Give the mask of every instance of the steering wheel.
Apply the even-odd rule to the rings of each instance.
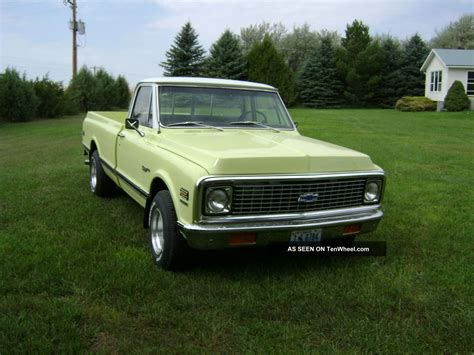
[[[261,122],[266,123],[267,123],[267,119],[266,115],[262,112],[257,110],[255,110],[255,113],[258,114],[262,115],[263,117],[263,121]],[[240,118],[244,118],[247,114],[254,112],[254,111],[250,110],[248,111],[246,111],[240,115]]]

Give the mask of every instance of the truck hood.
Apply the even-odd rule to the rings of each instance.
[[[227,129],[222,132],[214,130],[188,129],[170,129],[162,133],[158,139],[160,147],[175,153],[201,166],[213,175],[246,174],[261,174],[270,173],[274,174],[355,171],[372,170],[377,168],[368,156],[350,149],[302,136],[296,132],[277,132],[269,130],[255,130]]]

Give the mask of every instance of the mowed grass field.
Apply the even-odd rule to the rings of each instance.
[[[426,352],[473,353],[474,346],[474,113],[402,113],[390,110],[321,110],[295,109],[290,111],[302,134],[352,148],[367,153],[387,172],[387,184],[384,203],[385,217],[375,233],[363,236],[362,240],[382,240],[387,242],[387,257],[302,257],[247,250],[236,253],[203,254],[193,268],[179,273],[166,272],[154,267],[149,253],[147,237],[142,225],[142,209],[124,193],[108,200],[93,196],[88,189],[88,169],[83,163],[80,117],[0,125],[0,353],[89,352],[239,352],[283,353],[322,352],[387,353]]]

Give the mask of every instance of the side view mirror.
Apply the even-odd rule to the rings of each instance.
[[[138,130],[139,124],[139,120],[134,118],[127,118],[125,121],[125,128],[128,129],[132,129],[136,131],[141,137],[144,137],[145,134],[142,131]]]
[[[139,125],[139,120],[137,119],[131,118],[127,118],[125,121],[125,128],[128,129],[138,129]]]
[[[294,121],[294,125],[297,129],[298,127],[298,122],[296,121]]]

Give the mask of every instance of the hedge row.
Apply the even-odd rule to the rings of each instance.
[[[42,78],[33,81],[27,80],[25,75],[21,76],[14,68],[7,68],[0,76],[0,119],[6,121],[26,121],[36,118],[53,118],[65,115],[71,115],[90,110],[110,110],[127,108],[130,98],[129,85],[123,76],[119,76],[115,79],[102,68],[94,75],[84,66],[71,81],[66,90],[61,83],[50,80],[47,75]]]

